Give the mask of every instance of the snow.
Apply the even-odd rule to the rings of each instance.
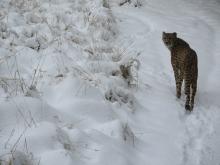
[[[5,165],[59,165],[87,165],[135,165],[207,165],[220,165],[220,159],[219,103],[220,89],[219,68],[220,36],[219,30],[220,4],[217,0],[171,0],[167,1],[159,0],[133,0],[129,3],[122,4],[123,1],[109,0],[14,0],[1,0],[0,5],[0,164]],[[175,86],[173,73],[170,62],[169,52],[162,42],[161,36],[163,31],[170,32],[176,32],[179,37],[187,41],[198,54],[199,68],[198,90],[195,102],[194,111],[189,114],[184,111],[184,96],[179,101],[175,96]],[[120,65],[131,66],[129,78],[125,80],[121,74]]]

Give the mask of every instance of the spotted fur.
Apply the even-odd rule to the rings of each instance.
[[[176,84],[176,94],[177,98],[181,98],[181,88],[183,80],[184,80],[185,88],[186,99],[185,108],[187,110],[193,110],[194,104],[194,100],[197,89],[198,68],[198,63],[197,56],[196,52],[192,49],[190,47],[188,43],[187,43],[183,40],[177,37],[177,33],[167,33],[163,32],[162,37],[162,39],[167,48],[170,50],[171,54],[171,63],[173,68]]]

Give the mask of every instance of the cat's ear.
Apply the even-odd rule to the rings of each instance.
[[[177,37],[177,33],[175,32],[172,34],[176,37]]]
[[[162,33],[162,37],[165,37],[166,35],[167,34],[163,31]]]

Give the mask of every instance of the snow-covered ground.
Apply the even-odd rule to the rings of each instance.
[[[124,0],[0,0],[0,165],[103,165],[181,165],[220,165],[220,104],[219,100],[220,92],[220,64],[219,60],[220,44],[220,3],[216,0],[131,0],[131,3],[123,3]],[[198,54],[199,66],[198,92],[196,96],[194,111],[189,114],[185,113],[184,106],[184,96],[178,101],[175,96],[175,85],[169,52],[161,40],[162,31],[171,32],[177,32],[178,36],[187,41]],[[120,65],[131,65],[131,75],[128,79],[130,86],[120,73]]]

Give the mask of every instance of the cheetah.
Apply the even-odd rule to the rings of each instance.
[[[170,50],[171,54],[171,62],[174,73],[175,80],[176,84],[176,97],[179,98],[181,97],[181,90],[183,79],[184,81],[186,98],[185,107],[186,110],[191,111],[193,110],[194,104],[194,100],[196,93],[197,89],[198,69],[198,63],[197,56],[196,52],[192,49],[190,47],[188,43],[181,39],[177,37],[177,32],[171,33],[162,32],[162,39],[166,47]]]

